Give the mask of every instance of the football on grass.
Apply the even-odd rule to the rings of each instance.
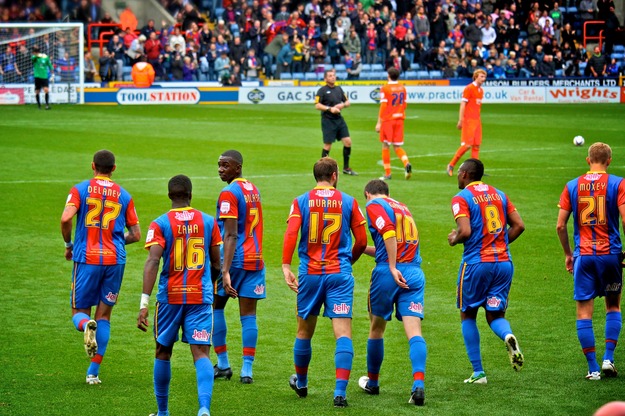
[[[579,136],[575,136],[573,140],[574,145],[578,146],[582,146],[583,145],[585,141],[583,137],[578,135]]]

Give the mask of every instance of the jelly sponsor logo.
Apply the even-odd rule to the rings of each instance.
[[[340,303],[342,304],[334,304],[333,307],[333,313],[342,315],[346,315],[349,314],[350,308],[350,306],[345,303]]]
[[[118,293],[115,293],[109,292],[105,297],[107,301],[108,301],[112,303],[116,303],[117,297],[118,297]]]
[[[255,290],[254,288],[254,293],[258,295],[262,295],[263,294],[265,290],[265,286],[261,284],[262,285],[256,285]]]
[[[208,342],[209,340],[209,333],[204,329],[201,331],[196,330],[198,329],[194,329],[193,333],[192,338],[197,341]]]
[[[187,88],[144,89],[132,89],[121,89],[117,94],[117,103],[124,105],[164,104],[197,104],[200,99],[200,94],[197,89]]]
[[[410,304],[408,308],[411,312],[418,313],[423,313],[423,307],[422,303],[419,302],[419,303],[410,302]]]
[[[180,221],[192,221],[194,217],[194,212],[184,211],[180,212],[176,212],[175,214],[175,218]]]
[[[497,308],[500,306],[501,302],[501,300],[495,297],[491,297],[487,298],[487,306],[491,307],[492,308]]]

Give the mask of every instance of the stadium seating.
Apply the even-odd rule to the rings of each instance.
[[[416,71],[417,78],[420,79],[426,79],[430,78],[429,73],[428,71],[422,70],[418,70],[420,71]]]
[[[372,64],[371,67],[371,71],[384,71],[384,66],[381,64]]]
[[[123,69],[123,75],[122,77],[123,81],[132,81],[131,73],[132,69],[132,68],[128,66],[124,66]]]
[[[346,65],[344,64],[336,64],[335,63],[334,68],[337,72],[342,72],[346,71]]]
[[[371,68],[371,64],[362,64],[362,71],[364,72],[368,72],[372,70]]]
[[[435,71],[430,71],[429,74],[430,78],[435,79],[441,79],[443,78],[443,74],[442,71],[434,70]]]
[[[410,69],[414,71],[416,71],[420,69],[420,65],[417,63],[411,63],[410,65]]]
[[[417,71],[415,70],[410,70],[405,72],[404,71],[403,77],[404,79],[409,80],[413,80],[418,78]]]
[[[308,72],[306,73],[305,74],[305,80],[308,81],[315,81],[318,79],[317,74],[318,73],[312,72]]]
[[[283,80],[289,80],[293,79],[292,75],[291,74],[287,72],[284,72],[280,74],[280,79]]]
[[[625,53],[625,45],[614,45],[613,50],[613,52],[620,53]]]
[[[338,80],[346,80],[348,75],[347,72],[343,71],[338,71],[337,69],[336,76]]]
[[[305,78],[305,74],[301,72],[296,72],[292,74],[292,79],[295,80],[304,80]]]

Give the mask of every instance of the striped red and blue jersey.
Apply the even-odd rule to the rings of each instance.
[[[124,235],[126,227],[132,227],[139,222],[131,195],[108,177],[97,176],[72,187],[65,206],[73,206],[77,208],[73,255],[73,261],[93,265],[113,265],[126,263],[125,239]]]
[[[352,230],[366,222],[356,200],[352,197],[339,191],[333,187],[316,187],[312,190],[298,197],[293,202],[287,222],[294,217],[299,217],[301,222],[300,231],[300,241],[298,247],[298,253],[300,261],[299,274],[317,274],[352,273]]]
[[[237,178],[225,187],[220,194],[217,204],[217,219],[223,236],[224,228],[223,219],[232,218],[237,220],[238,237],[237,244],[231,266],[247,270],[262,270],[264,266],[262,247],[263,233],[263,220],[261,198],[259,191],[252,183],[242,178]]]
[[[455,220],[464,216],[470,220],[471,234],[468,240],[464,242],[463,263],[474,264],[482,262],[500,262],[511,261],[508,243],[508,232],[507,219],[509,214],[517,210],[505,194],[501,191],[480,181],[469,184],[452,199],[452,211]]]
[[[163,264],[158,286],[157,300],[162,303],[173,304],[213,304],[213,284],[211,280],[210,261],[209,251],[210,247],[223,244],[215,218],[196,209],[188,207],[172,210],[162,215],[151,223],[146,239],[145,248],[149,250],[152,245],[160,245],[163,249]]]
[[[574,239],[575,245],[574,256],[585,255],[595,256],[621,253],[622,247],[619,231],[620,224],[619,219],[619,206],[625,204],[625,180],[620,177],[602,172],[590,172],[568,182],[560,197],[559,208],[571,212],[574,219]]]
[[[396,262],[420,266],[421,261],[418,230],[413,217],[406,205],[389,197],[376,198],[368,202],[366,206],[367,219],[370,233],[374,242],[376,251],[375,256],[376,263],[388,263],[388,255],[384,241],[389,238],[396,237],[397,243],[397,251]]]

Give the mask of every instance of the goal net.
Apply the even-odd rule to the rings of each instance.
[[[49,75],[49,82],[50,102],[54,104],[61,103],[84,103],[84,25],[80,23],[2,23],[0,29],[0,104],[21,104],[35,103],[34,81],[32,57],[32,46],[39,46],[40,52],[48,55],[54,69]]]

